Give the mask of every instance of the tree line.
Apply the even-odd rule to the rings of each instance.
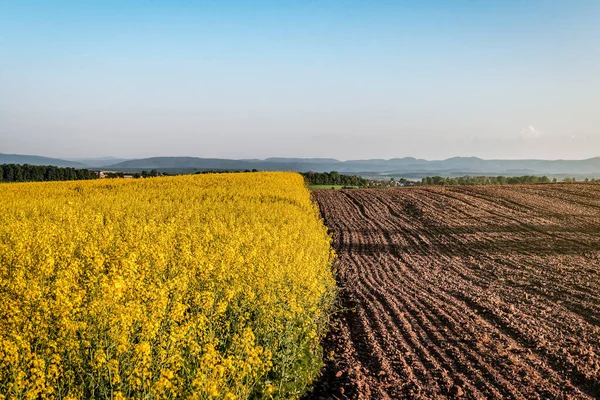
[[[138,172],[117,172],[111,171],[103,172],[104,178],[144,178],[162,176],[169,176],[170,174],[166,172],[159,172],[155,169],[153,169],[149,172],[145,170]]]
[[[552,180],[546,176],[518,176],[514,177],[498,176],[466,176],[453,178],[437,176],[423,178],[421,182],[422,185],[494,185],[515,184],[556,183],[558,178],[553,178]],[[576,178],[564,178],[562,182],[576,182]],[[597,180],[585,178],[584,182],[594,182]]]
[[[2,164],[0,167],[0,182],[20,182],[45,181],[87,180],[98,178],[98,173],[86,169],[79,169],[68,167],[45,166],[31,165],[26,164],[22,165],[16,164]]]
[[[362,187],[367,186],[369,182],[367,179],[354,175],[343,175],[336,171],[326,172],[321,172],[323,173],[309,171],[300,174],[304,176],[304,177],[309,185],[331,185],[354,186]]]

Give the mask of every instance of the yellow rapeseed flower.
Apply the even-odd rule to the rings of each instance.
[[[105,180],[66,182],[0,184],[0,317],[0,400],[30,398],[78,399],[83,398],[191,398],[198,399],[297,398],[317,374],[322,360],[318,344],[328,317],[335,286],[331,266],[334,257],[329,237],[300,175],[293,173],[264,173],[215,174],[132,180]]]

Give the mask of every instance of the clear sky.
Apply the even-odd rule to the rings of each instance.
[[[413,157],[436,159],[458,156],[477,156],[485,158],[583,158],[600,156],[600,0],[372,1],[144,1],[0,1],[0,153],[35,154],[56,157],[119,157],[186,156],[235,158],[294,157],[333,157],[338,159]]]

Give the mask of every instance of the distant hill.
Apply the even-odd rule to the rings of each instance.
[[[306,171],[318,169],[320,171],[329,171],[336,168],[341,162],[337,160],[319,159],[312,159],[308,160],[300,159],[287,159],[281,158],[262,160],[240,160],[208,158],[182,157],[155,157],[145,159],[131,160],[107,166],[104,168],[117,170],[122,169],[132,169],[136,170],[143,169],[185,169],[201,171],[208,170],[250,170],[255,169],[269,171],[276,171],[280,170],[291,171]]]
[[[115,164],[129,160],[127,159],[112,157],[98,157],[94,158],[74,158],[72,159],[70,158],[66,160],[80,163],[86,165],[90,167],[96,168],[111,164]]]
[[[6,154],[0,153],[0,164],[18,164],[41,165],[49,165],[61,167],[88,168],[88,165],[78,162],[46,157],[32,155],[28,155]]]
[[[444,160],[426,160],[409,157],[389,159],[373,159],[341,161],[329,158],[277,158],[236,160],[232,159],[186,157],[156,157],[140,159],[125,160],[108,157],[89,159],[82,158],[68,160],[28,155],[0,154],[0,164],[9,163],[99,169],[128,172],[156,169],[163,172],[184,173],[212,170],[226,170],[239,171],[255,169],[265,171],[275,171],[279,170],[305,172],[309,171],[320,172],[336,171],[346,174],[354,174],[367,177],[390,176],[414,179],[436,175],[450,177],[469,175],[498,175],[511,176],[534,175],[589,177],[600,177],[600,157],[583,160],[487,160],[475,157],[455,157]]]
[[[338,163],[341,162],[335,159],[327,158],[290,158],[272,157],[264,160],[265,162],[274,163],[312,163],[316,164],[333,163]],[[247,160],[250,161],[263,161],[263,160]]]
[[[184,157],[155,157],[145,159],[131,160],[107,166],[108,169],[159,169],[216,170],[239,170],[254,169],[270,171],[277,170],[326,172],[334,170],[348,174],[419,177],[435,175],[448,176],[471,175],[503,175],[507,176],[528,175],[581,175],[600,176],[600,157],[583,160],[486,160],[475,157],[459,157],[432,161],[407,157],[387,160],[381,159],[338,161],[334,159],[271,158],[263,160],[242,160]]]

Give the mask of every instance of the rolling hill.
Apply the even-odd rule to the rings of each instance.
[[[426,160],[409,157],[389,159],[374,159],[341,161],[330,158],[288,158],[244,159],[240,160],[212,158],[184,157],[159,157],[125,160],[111,158],[66,160],[30,155],[0,154],[0,164],[9,163],[84,168],[130,172],[155,169],[166,172],[177,173],[191,173],[200,171],[219,170],[241,171],[254,169],[264,171],[328,172],[333,170],[347,174],[355,174],[369,177],[388,176],[418,179],[426,176],[501,175],[507,176],[534,175],[593,177],[600,177],[600,157],[583,160],[487,160],[475,157],[455,157],[444,160]]]
[[[387,160],[379,159],[341,161],[333,159],[318,159],[282,158],[259,160],[241,160],[183,157],[156,157],[127,161],[105,167],[116,170],[123,169],[184,169],[201,171],[206,170],[239,170],[254,169],[270,171],[278,170],[326,172],[335,170],[341,173],[367,175],[382,175],[416,177],[435,175],[449,176],[468,175],[504,175],[508,176],[525,175],[600,175],[600,157],[583,160],[486,160],[475,157],[458,157],[433,161],[411,158],[399,158]]]
[[[27,155],[7,154],[0,153],[0,164],[15,164],[44,165],[50,165],[60,167],[87,168],[89,167],[87,165],[79,162],[47,157],[31,155]]]

